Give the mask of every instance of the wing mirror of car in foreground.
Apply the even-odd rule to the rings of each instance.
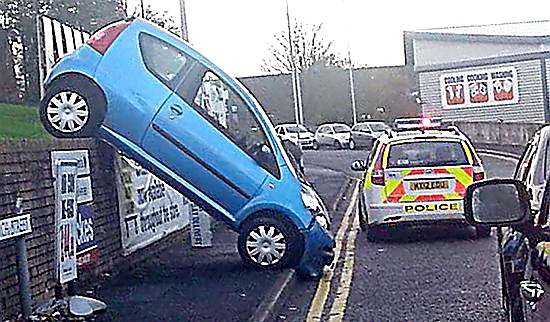
[[[363,160],[355,160],[351,165],[351,170],[356,171],[365,171],[366,169],[366,162]]]
[[[530,198],[526,188],[522,182],[511,179],[490,179],[492,180],[481,181],[468,186],[464,203],[465,217],[469,223],[476,225],[505,226],[515,224],[521,224],[531,217]]]

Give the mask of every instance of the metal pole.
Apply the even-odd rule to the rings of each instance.
[[[186,40],[184,41],[189,41],[188,36],[187,24],[186,20],[185,1],[186,0],[180,0],[180,8],[181,28],[181,33],[182,39]]]
[[[296,81],[297,91],[297,95],[298,101],[297,99],[299,114],[300,125],[304,123],[303,106],[301,92],[301,85],[299,72],[296,68]]]
[[[349,67],[349,76],[350,88],[351,100],[353,119],[353,124],[354,126],[357,122],[357,118],[356,105],[355,96],[354,85],[353,72],[352,68],[351,53],[349,47],[349,41],[348,43],[348,47]]]
[[[144,0],[140,0],[141,12],[141,18],[145,19],[145,13],[144,4]]]
[[[24,320],[28,320],[31,314],[31,299],[30,282],[29,269],[26,245],[26,237],[27,236],[23,235],[16,238],[16,256],[17,270],[19,282],[19,294],[21,305],[23,317]],[[18,197],[16,200],[16,204],[15,211],[17,215],[21,215],[23,213],[22,204],[22,198]]]
[[[292,72],[292,80],[293,98],[294,102],[295,120],[298,125],[300,122],[300,115],[298,101],[298,90],[297,86],[295,57],[294,52],[294,48],[292,42],[293,38],[292,36],[290,20],[289,11],[288,0],[286,0],[286,13],[287,19],[288,35],[290,51],[291,66]]]

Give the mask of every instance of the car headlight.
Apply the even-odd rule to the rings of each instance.
[[[311,213],[320,225],[326,229],[329,229],[330,223],[330,219],[324,206],[317,193],[307,186],[303,186],[301,192],[301,197],[304,205]]]

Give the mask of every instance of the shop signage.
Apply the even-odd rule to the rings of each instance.
[[[472,71],[442,74],[440,78],[440,88],[443,108],[478,107],[511,104],[515,104],[519,102],[517,72],[514,66],[504,68],[482,69]]]

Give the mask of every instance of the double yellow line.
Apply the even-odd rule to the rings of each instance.
[[[359,182],[356,182],[350,202],[347,208],[335,238],[336,243],[335,252],[335,262],[324,270],[325,272],[318,285],[306,319],[307,322],[321,321],[324,309],[327,303],[328,296],[331,288],[331,284],[335,274],[335,270],[339,262],[346,235],[347,233],[347,240],[343,257],[344,264],[337,288],[336,297],[330,309],[329,318],[329,322],[339,322],[343,320],[353,275],[355,252],[355,242],[359,225],[358,216],[356,216],[355,207],[359,191]]]

